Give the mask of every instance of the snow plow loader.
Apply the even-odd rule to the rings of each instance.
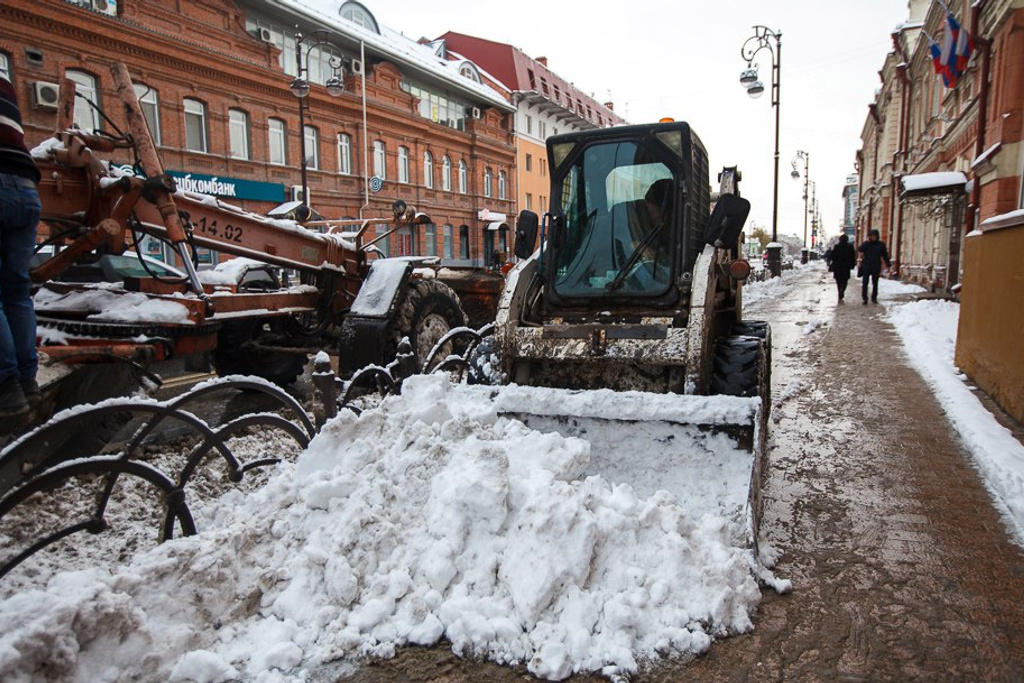
[[[535,212],[522,211],[516,225],[516,254],[523,260],[510,272],[498,309],[489,359],[502,388],[485,387],[500,413],[517,417],[532,427],[582,437],[591,443],[591,469],[616,483],[629,483],[643,496],[665,488],[697,516],[711,511],[725,519],[734,544],[756,549],[770,384],[770,329],[766,323],[742,320],[742,284],[751,271],[739,248],[750,203],[738,196],[739,172],[729,167],[719,176],[721,191],[711,194],[707,152],[696,134],[683,121],[592,130],[551,137],[547,142],[551,182],[551,209],[541,221]]]

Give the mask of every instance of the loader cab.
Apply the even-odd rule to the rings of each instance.
[[[548,138],[552,183],[551,213],[545,249],[541,259],[547,305],[553,309],[632,308],[658,309],[675,307],[681,299],[680,284],[692,267],[704,235],[694,236],[706,228],[708,212],[707,154],[686,123],[673,123],[603,129]]]

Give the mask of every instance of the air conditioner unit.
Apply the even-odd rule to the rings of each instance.
[[[472,107],[471,114],[472,114],[472,118],[476,119],[480,119],[481,117],[481,110],[477,107]]]
[[[272,32],[268,29],[264,28],[258,28],[256,31],[257,37],[264,42],[273,43],[274,39]]]
[[[34,103],[37,108],[46,108],[53,109],[57,108],[59,99],[59,86],[54,83],[36,81],[33,85]]]
[[[291,201],[297,201],[302,202],[308,205],[308,201],[303,197],[303,187],[300,185],[296,185],[291,187],[290,195]]]
[[[362,61],[355,59],[353,59],[351,63],[351,69],[353,74],[358,75],[364,75],[364,66]]]
[[[117,15],[117,4],[116,0],[92,0],[91,6],[95,10],[106,15],[116,17]]]

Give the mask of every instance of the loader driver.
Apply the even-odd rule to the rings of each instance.
[[[644,216],[635,216],[630,230],[633,241],[633,249],[613,280],[605,286],[610,290],[623,289],[627,292],[663,292],[668,285],[670,277],[668,246],[670,242],[670,232],[665,224],[671,215],[671,179],[664,178],[654,181],[644,195]]]

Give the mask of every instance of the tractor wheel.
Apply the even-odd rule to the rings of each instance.
[[[769,323],[765,321],[752,321],[739,322],[735,324],[732,329],[731,334],[758,338],[763,341],[765,352],[765,357],[766,371],[765,382],[767,390],[767,395],[770,400],[770,393],[772,366],[772,342],[771,329]]]
[[[306,355],[263,349],[254,344],[268,331],[271,324],[267,321],[255,318],[224,322],[218,336],[217,348],[213,351],[211,361],[219,376],[236,375],[246,375],[260,377],[283,387],[292,384],[302,372],[307,362]]]
[[[715,345],[711,383],[711,393],[715,394],[747,397],[759,395],[760,375],[764,356],[761,340],[744,336],[730,336],[720,339]]]
[[[416,367],[420,368],[438,341],[452,329],[466,325],[466,319],[457,294],[445,284],[436,279],[412,280],[401,295],[392,320],[388,324],[386,337],[388,345],[387,357],[392,358],[397,352],[398,345],[403,337],[408,337],[416,360]],[[443,359],[448,352],[443,351],[437,356]]]

